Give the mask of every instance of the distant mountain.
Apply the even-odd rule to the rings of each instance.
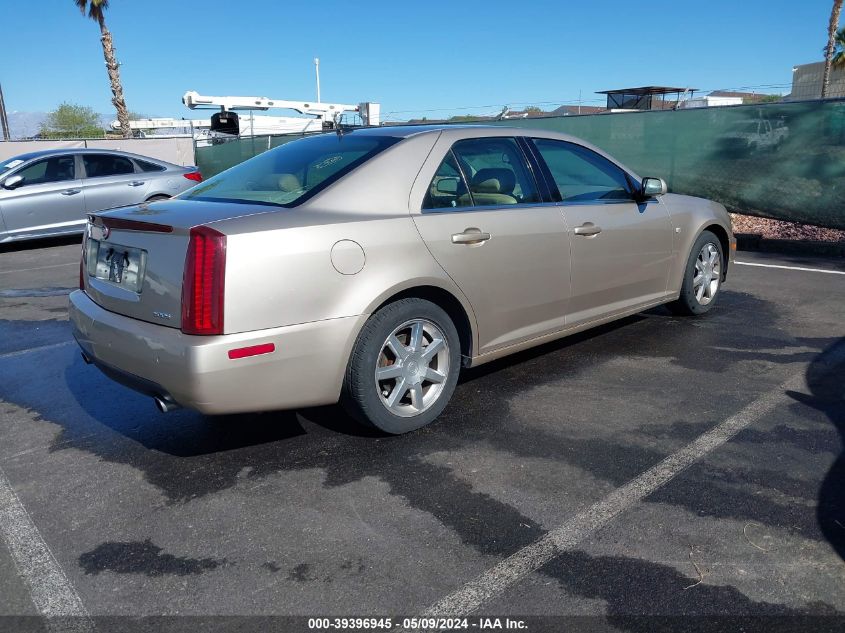
[[[31,112],[16,111],[12,112],[8,112],[7,115],[9,121],[10,135],[13,140],[16,139],[28,138],[38,133],[43,122],[47,118],[47,113],[43,112]]]

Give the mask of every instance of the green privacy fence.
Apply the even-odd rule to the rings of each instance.
[[[673,192],[710,198],[725,204],[729,209],[749,214],[845,229],[845,100],[820,101],[591,115],[504,120],[496,124],[552,130],[580,137],[607,151],[642,176],[664,177]],[[303,136],[289,135],[232,141],[224,144],[197,148],[197,163],[204,175],[209,176],[268,149]]]
[[[749,214],[845,229],[845,100],[720,107],[529,119],[508,120],[497,123],[559,131],[582,138],[605,150],[642,176],[657,176],[667,180],[670,191],[717,200],[732,210]]]

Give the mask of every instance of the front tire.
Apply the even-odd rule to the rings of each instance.
[[[692,249],[685,269],[683,282],[679,298],[668,306],[674,313],[684,315],[698,315],[708,312],[716,302],[721,286],[724,271],[725,259],[722,244],[716,235],[709,231],[704,231],[695,242]]]
[[[460,369],[460,341],[456,327],[446,312],[434,303],[418,298],[407,298],[392,303],[375,312],[364,325],[353,349],[347,368],[340,404],[358,421],[390,434],[400,434],[415,430],[434,421],[443,410],[454,392]]]

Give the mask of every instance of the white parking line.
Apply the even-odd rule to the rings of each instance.
[[[738,433],[790,399],[786,391],[806,388],[803,371],[752,402],[740,411],[665,459],[625,485],[615,490],[602,500],[582,511],[560,527],[553,529],[536,542],[523,548],[424,611],[423,617],[455,617],[469,615],[489,600],[563,553],[576,547],[579,543],[640,502],[691,465],[728,441]],[[830,355],[829,362],[834,363],[845,357],[845,345]]]
[[[9,274],[13,273],[35,271],[55,268],[67,266],[78,266],[80,262],[76,261],[64,263],[30,268],[20,269],[4,270],[0,270],[0,274]]]
[[[736,261],[733,263],[739,265],[770,268],[792,270],[832,274],[845,275],[845,271],[841,271],[825,269],[812,268],[792,266],[768,264]]]
[[[33,604],[41,615],[47,618],[47,625],[50,631],[61,632],[86,633],[94,630],[94,625],[87,610],[16,494],[5,474],[0,469],[0,533],[22,578],[28,586]]]
[[[28,354],[65,346],[75,343],[75,341],[71,340],[42,346],[9,352],[4,354],[0,354],[0,360],[11,358]]]

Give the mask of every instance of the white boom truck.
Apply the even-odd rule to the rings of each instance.
[[[182,99],[184,105],[191,109],[215,108],[220,111],[211,116],[211,131],[239,135],[249,135],[309,131],[334,128],[343,112],[357,113],[365,125],[373,126],[380,124],[380,107],[378,103],[365,102],[357,105],[334,103],[295,101],[246,96],[212,96],[202,95],[194,91],[187,91]],[[291,117],[274,117],[257,115],[239,116],[236,110],[265,111],[270,109],[288,109],[315,117],[311,119]]]
[[[187,91],[182,98],[183,104],[191,109],[219,109],[208,119],[148,118],[129,121],[132,130],[191,130],[196,137],[207,138],[210,132],[238,136],[254,136],[318,131],[335,128],[342,113],[357,113],[365,125],[380,125],[380,106],[376,103],[366,102],[356,105],[333,103],[295,101],[243,96],[205,96],[193,91]],[[270,109],[289,109],[315,118],[256,115],[252,111],[265,111]],[[116,130],[120,129],[119,121],[113,121],[110,126]],[[240,114],[234,110],[249,110],[249,113]]]

